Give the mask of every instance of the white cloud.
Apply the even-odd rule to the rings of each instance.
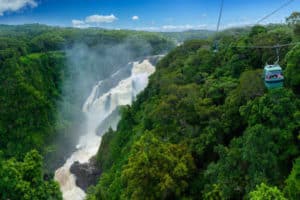
[[[132,20],[139,20],[139,16],[134,16],[133,15]]]
[[[159,27],[152,26],[150,27],[138,27],[133,30],[140,31],[156,31],[154,32],[160,31],[161,28]]]
[[[87,28],[92,26],[96,26],[100,24],[107,23],[111,23],[117,20],[118,20],[118,18],[112,14],[110,15],[94,15],[88,16],[83,20],[73,19],[72,22],[73,27],[80,28]]]
[[[104,23],[111,23],[119,19],[112,14],[110,15],[99,15],[95,14],[95,15],[88,16],[83,20],[73,19],[72,22],[73,27],[80,28],[86,28],[99,25],[99,24]]]
[[[87,28],[89,25],[84,22],[85,21],[79,20],[74,19],[73,21],[72,19],[72,23],[73,27],[80,28]]]
[[[72,24],[75,25],[81,25],[85,24],[85,22],[81,20],[72,20]]]
[[[163,31],[177,31],[192,30],[202,29],[207,28],[207,25],[206,24],[196,25],[191,25],[188,24],[184,25],[165,25],[161,27]]]
[[[115,17],[112,13],[111,15],[93,15],[86,17],[85,22],[88,23],[111,23],[117,20],[119,18]]]
[[[185,25],[164,25],[159,27],[159,26],[141,27],[135,28],[135,30],[147,31],[164,32],[176,32],[188,30],[191,30],[206,29],[210,27],[205,24],[197,25],[191,25],[187,24]]]
[[[1,17],[4,13],[5,12],[9,11],[14,12],[19,10],[23,8],[28,6],[31,7],[36,7],[38,5],[36,1],[34,0],[0,0],[0,15]]]

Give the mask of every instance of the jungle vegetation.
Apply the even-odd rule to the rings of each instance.
[[[295,43],[300,41],[300,28],[299,13],[293,13],[287,20],[287,24],[280,24],[231,29],[220,32],[214,37],[207,37],[186,41],[175,49],[172,41],[177,34],[169,34],[129,31],[119,31],[90,28],[86,29],[61,28],[35,24],[18,26],[0,25],[0,199],[62,199],[58,185],[53,180],[53,172],[49,164],[65,153],[65,146],[72,146],[72,131],[79,128],[83,116],[79,115],[83,97],[63,97],[63,87],[69,77],[77,76],[67,65],[67,51],[79,42],[91,48],[100,46],[104,49],[129,41],[129,48],[132,53],[128,60],[147,55],[162,54],[172,50],[158,63],[156,72],[151,76],[149,86],[138,97],[132,106],[126,106],[121,109],[122,118],[116,131],[110,130],[104,135],[96,160],[98,166],[103,172],[97,185],[90,188],[87,199],[251,199],[300,199],[300,155],[299,150],[300,128],[300,78],[299,74],[300,52],[300,44],[280,48],[280,64],[284,69],[285,87],[266,91],[262,78],[262,68],[266,62],[271,63],[277,59],[274,49],[239,48],[243,46],[256,46]],[[146,41],[150,48],[146,53],[139,41]],[[69,109],[62,111],[58,105],[66,102]],[[213,42],[218,41],[218,52],[213,51]],[[57,143],[57,138],[71,144]]]
[[[18,200],[23,199],[62,199],[57,183],[52,180],[54,170],[63,163],[66,156],[75,146],[79,136],[74,135],[75,130],[79,128],[84,116],[81,111],[82,99],[86,99],[85,94],[71,93],[68,97],[64,93],[65,88],[75,89],[71,84],[75,83],[71,78],[78,76],[75,66],[70,66],[68,59],[68,51],[79,43],[91,49],[99,50],[98,54],[101,55],[101,50],[126,43],[126,48],[131,54],[125,58],[111,63],[101,62],[96,70],[88,66],[82,66],[96,74],[101,71],[103,67],[109,69],[116,65],[126,64],[133,59],[146,55],[161,54],[174,47],[174,43],[160,34],[132,31],[119,31],[96,29],[91,28],[83,30],[79,29],[53,27],[35,24],[16,26],[0,25],[0,159],[0,199]],[[142,51],[146,43],[149,51]],[[89,80],[92,83],[99,80]]]
[[[159,62],[147,88],[138,97],[132,106],[123,107],[121,120],[116,131],[110,130],[105,134],[97,156],[98,165],[104,172],[101,176],[97,185],[90,188],[88,199],[203,199],[207,200],[228,199],[244,199],[259,200],[268,199],[279,200],[288,199],[295,200],[300,198],[299,160],[300,118],[300,84],[299,67],[300,63],[299,26],[299,13],[286,19],[288,24],[262,26],[258,25],[250,28],[227,30],[217,35],[218,51],[212,51],[213,41],[207,39],[187,41],[182,45],[173,50]],[[276,61],[275,49],[244,48],[244,46],[269,46],[293,43],[296,44],[280,48],[280,64],[283,68],[285,77],[285,87],[269,90],[265,88],[262,77],[262,69],[266,62],[271,64]]]

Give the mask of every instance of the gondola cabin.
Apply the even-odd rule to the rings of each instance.
[[[268,89],[277,88],[283,87],[284,77],[282,72],[282,68],[277,64],[273,64],[275,65],[266,65],[264,68],[264,81],[265,85]]]

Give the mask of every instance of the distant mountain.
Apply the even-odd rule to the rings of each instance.
[[[214,35],[215,31],[207,30],[187,30],[189,31],[177,32],[162,32],[161,34],[171,39],[176,40],[176,42],[181,43],[188,40],[195,39],[206,39],[209,37]]]

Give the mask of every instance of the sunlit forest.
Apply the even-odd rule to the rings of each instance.
[[[255,26],[250,29],[228,30],[217,35],[219,42],[219,52],[212,52],[210,40],[190,40],[173,50],[158,63],[156,73],[151,77],[149,85],[132,106],[123,108],[121,120],[116,131],[110,131],[105,134],[97,156],[98,165],[104,171],[98,184],[90,189],[88,199],[173,199],[299,199],[299,168],[299,120],[299,87],[300,45],[280,49],[280,65],[284,66],[285,82],[284,88],[266,89],[262,77],[262,67],[266,61],[273,62],[277,57],[273,49],[266,50],[242,48],[242,46],[253,46],[283,44],[299,41],[300,31],[299,21],[292,20],[288,25]]]
[[[132,199],[137,200],[172,199],[235,200],[300,200],[300,13],[295,11],[285,18],[283,23],[258,24],[217,30],[154,31],[134,30],[117,30],[93,27],[77,28],[43,25],[38,23],[19,25],[0,24],[0,200],[67,200],[71,199],[104,200]],[[88,158],[86,163],[80,163],[76,156],[90,153],[89,140],[97,140],[96,154]],[[90,129],[96,137],[90,137]],[[270,71],[276,66],[276,71]]]

